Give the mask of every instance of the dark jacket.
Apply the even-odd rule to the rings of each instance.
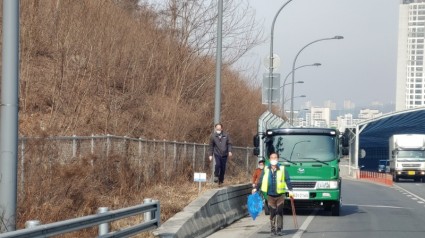
[[[276,196],[280,194],[277,194],[276,185],[276,178],[273,174],[271,169],[271,165],[270,165],[268,166],[267,166],[270,171],[269,176],[269,180],[267,192],[268,195]],[[278,164],[277,166],[277,170],[279,170],[283,168],[285,173],[285,181],[287,188],[287,190],[292,190],[292,185],[291,183],[289,174],[286,168],[285,167]],[[261,189],[261,185],[263,180],[264,174],[264,169],[259,179],[256,187],[258,191]]]
[[[228,156],[228,152],[232,152],[232,145],[230,137],[226,132],[222,131],[222,132],[219,136],[217,133],[213,133],[210,138],[209,149],[209,155],[212,156],[213,154],[216,155],[224,157]]]

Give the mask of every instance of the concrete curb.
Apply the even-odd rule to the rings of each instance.
[[[192,202],[181,211],[161,225],[161,226],[152,233],[156,236],[154,237],[167,238],[200,237],[205,237],[213,233],[217,230],[230,224],[237,220],[247,215],[247,198],[250,193],[251,195],[251,184],[244,184],[242,185],[236,185],[208,191]]]

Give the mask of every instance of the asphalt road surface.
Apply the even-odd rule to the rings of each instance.
[[[295,228],[292,215],[289,213],[284,216],[284,237],[301,238],[316,238],[320,237],[333,238],[382,238],[414,238],[425,237],[425,183],[416,183],[412,181],[405,180],[395,183],[393,187],[367,182],[347,179],[343,179],[342,190],[342,197],[343,205],[340,216],[336,217],[330,215],[330,212],[326,212],[322,210],[303,210],[297,211],[297,217],[298,229]],[[222,238],[226,237],[239,238],[256,238],[271,237],[270,232],[269,216],[265,216],[263,212],[255,221],[250,217],[246,217],[225,228],[209,236],[209,238]]]

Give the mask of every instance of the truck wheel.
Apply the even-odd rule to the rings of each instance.
[[[331,210],[332,217],[333,216],[340,216],[340,202],[336,202],[332,205]]]
[[[399,179],[395,173],[393,173],[393,181],[395,182],[399,182]]]

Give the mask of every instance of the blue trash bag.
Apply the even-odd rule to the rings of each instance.
[[[262,212],[263,206],[263,202],[262,198],[259,193],[256,193],[249,195],[247,201],[248,199],[247,203],[248,211],[251,217],[252,217],[254,221],[258,215]]]

